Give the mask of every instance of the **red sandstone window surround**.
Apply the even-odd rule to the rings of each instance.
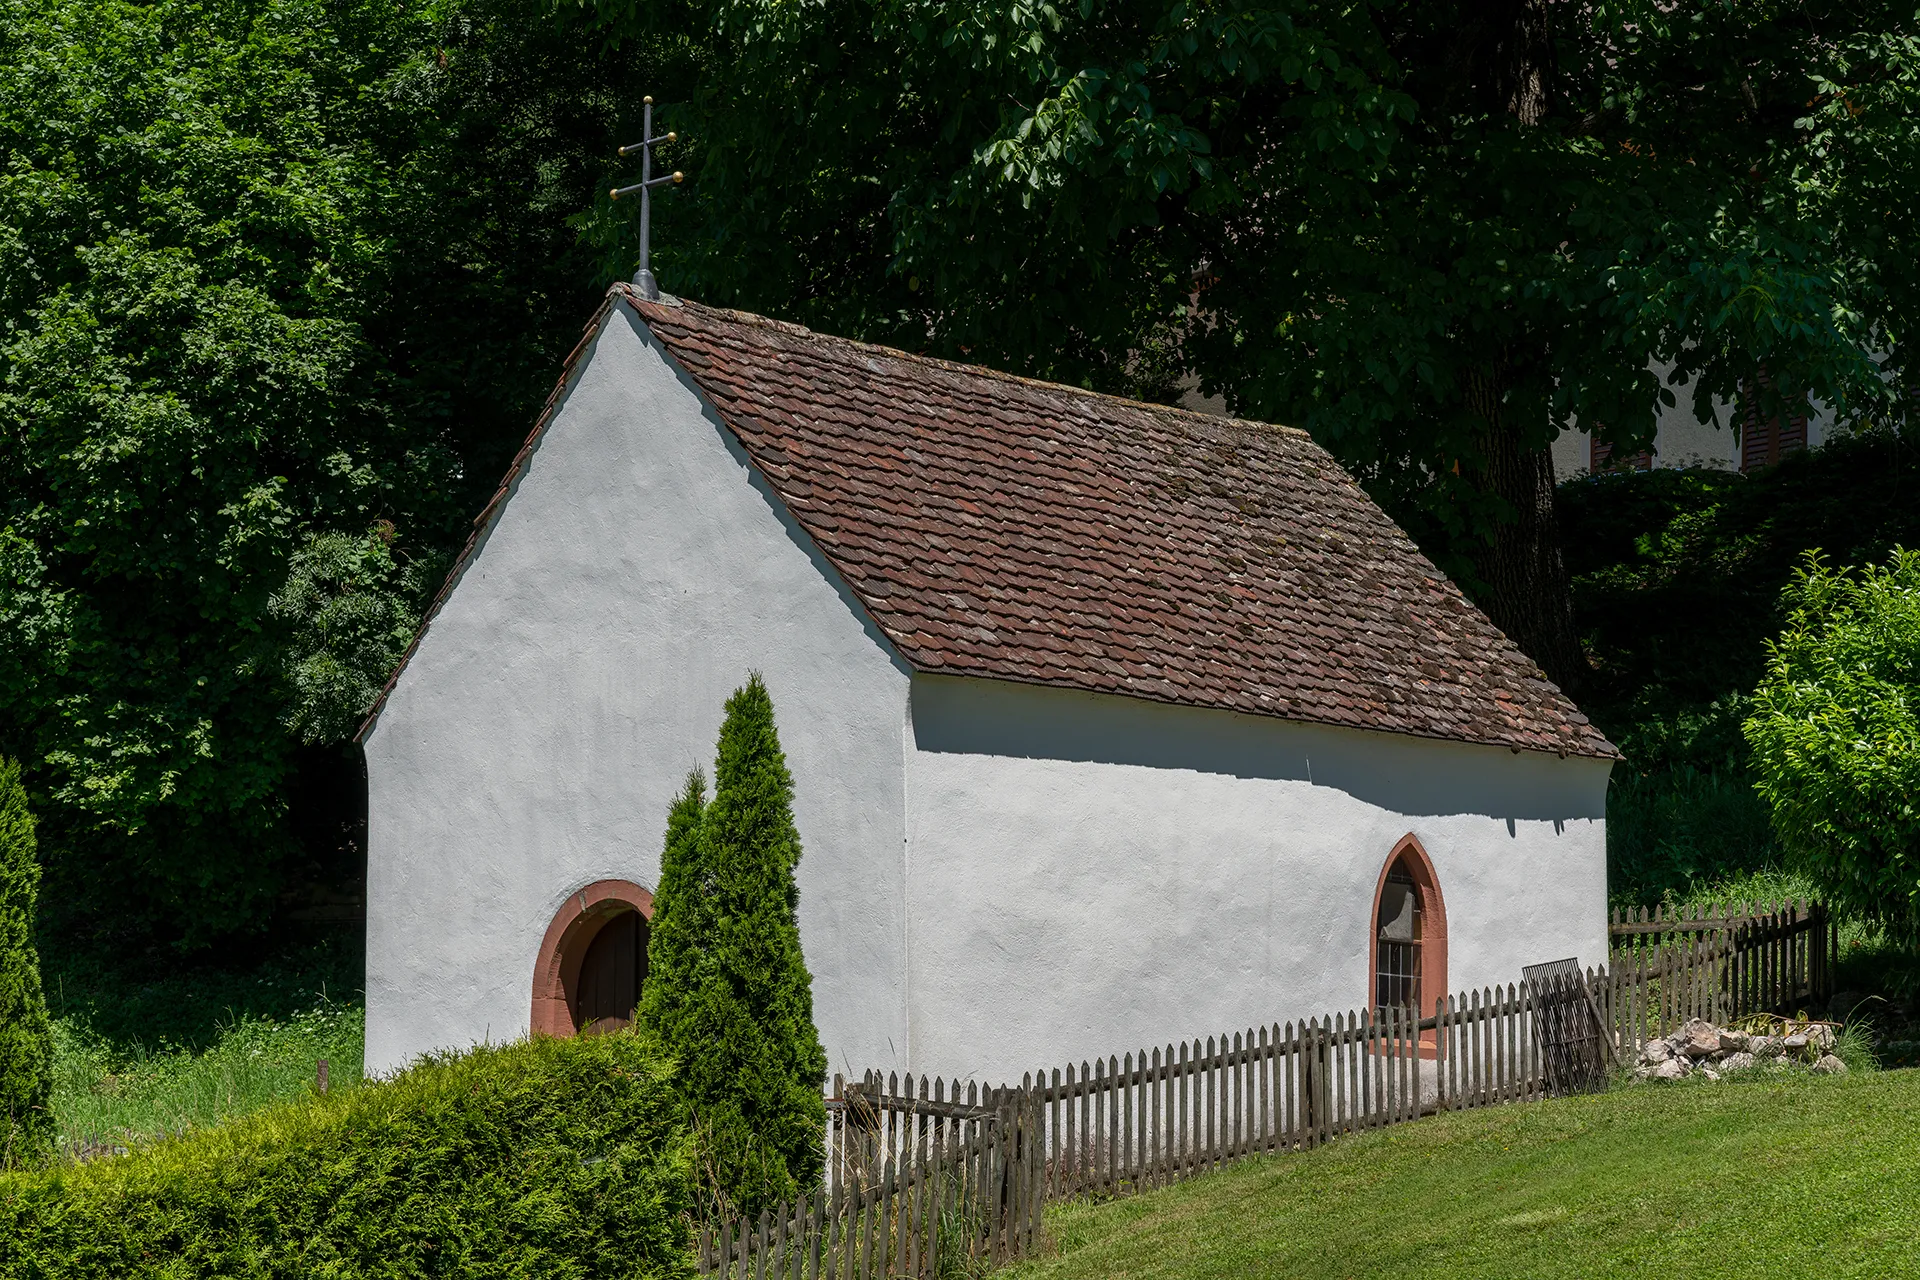
[[[624,880],[600,880],[569,894],[547,929],[536,960],[532,987],[531,1034],[561,1037],[628,1024],[644,980],[647,927],[653,913],[653,896],[648,889]]]
[[[1370,918],[1370,964],[1368,1006],[1376,1010],[1392,1007],[1414,1010],[1419,1017],[1432,1017],[1436,1000],[1448,994],[1446,911],[1430,858],[1415,835],[1410,833],[1395,844],[1380,873]]]

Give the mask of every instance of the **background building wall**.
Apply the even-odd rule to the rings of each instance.
[[[547,926],[567,895],[594,880],[617,877],[655,888],[667,807],[694,765],[710,773],[725,698],[757,668],[768,682],[796,789],[795,815],[806,849],[799,873],[802,940],[813,972],[816,1016],[833,1063],[888,1066],[905,1038],[902,868],[905,671],[808,540],[751,471],[735,441],[654,345],[632,311],[615,307],[481,546],[425,636],[369,736],[368,1069],[388,1070],[429,1049],[517,1037],[527,1031],[535,957]]]
[[[1705,467],[1724,470],[1741,469],[1741,435],[1735,428],[1738,417],[1729,401],[1714,401],[1715,421],[1704,421],[1693,412],[1690,386],[1669,386],[1678,403],[1658,410],[1652,465],[1657,468]],[[1552,444],[1556,479],[1563,480],[1590,473],[1591,435],[1576,423],[1565,428]],[[1832,430],[1832,414],[1816,401],[1807,417],[1806,448],[1817,448]]]
[[[1588,966],[1607,961],[1604,809],[1609,763],[1317,726],[1032,686],[916,674],[912,689],[913,750],[908,760],[910,1060],[915,1070],[994,1079],[1188,1037],[1355,1009],[1367,1004],[1374,890],[1396,841],[1413,832],[1435,865],[1448,917],[1451,988],[1519,981],[1521,965],[1575,955]]]

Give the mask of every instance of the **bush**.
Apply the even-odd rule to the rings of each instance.
[[[32,1162],[47,1152],[53,1128],[49,1104],[52,1086],[52,1041],[34,940],[35,909],[39,877],[33,822],[16,762],[0,759],[0,1169]]]
[[[796,913],[798,896],[794,875],[802,849],[791,811],[792,783],[776,733],[771,698],[757,673],[728,700],[719,740],[714,798],[702,808],[700,775],[690,777],[671,814],[640,1018],[683,1063],[680,1079],[707,1158],[715,1212],[755,1213],[817,1183],[823,1164],[825,1054],[812,1019],[811,979],[803,960]]]
[[[40,1173],[0,1176],[0,1278],[239,1276],[680,1277],[692,1275],[688,1219],[691,1148],[668,1062],[648,1037],[622,1032],[600,1037],[524,1042],[427,1060],[387,1082],[276,1106],[237,1121],[140,1148],[129,1155]]]
[[[1771,809],[1774,828],[1789,856],[1833,905],[1884,927],[1892,938],[1909,945],[1920,942],[1920,721],[1920,552],[1896,551],[1884,566],[1869,566],[1857,573],[1833,569],[1812,553],[1786,590],[1787,627],[1770,648],[1768,664],[1744,727],[1760,794]]]

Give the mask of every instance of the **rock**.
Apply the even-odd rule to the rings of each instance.
[[[1848,1068],[1840,1059],[1830,1054],[1824,1054],[1811,1066],[1811,1071],[1817,1074],[1843,1076],[1848,1073]]]
[[[1717,1081],[1721,1079],[1721,1073],[1710,1067],[1703,1066],[1699,1068],[1699,1073],[1710,1081]]]
[[[1751,1036],[1745,1032],[1734,1030],[1720,1030],[1719,1035],[1719,1050],[1723,1053],[1733,1054],[1748,1051]]]
[[[1642,1048],[1640,1054],[1641,1063],[1653,1065],[1669,1060],[1673,1055],[1673,1048],[1667,1041],[1658,1039],[1647,1042]]]
[[[1683,1029],[1682,1051],[1692,1058],[1704,1058],[1718,1052],[1720,1047],[1720,1031],[1712,1025],[1696,1019],[1688,1023]]]
[[[1680,1079],[1686,1077],[1689,1073],[1688,1069],[1682,1061],[1676,1058],[1670,1058],[1651,1068],[1649,1078],[1667,1080]]]
[[[1782,1038],[1769,1035],[1756,1035],[1750,1037],[1748,1049],[1755,1057],[1765,1059],[1776,1059],[1780,1057],[1784,1048]]]
[[[1723,1071],[1730,1072],[1752,1069],[1758,1061],[1752,1053],[1744,1052],[1737,1052],[1729,1055],[1725,1058],[1721,1065]]]
[[[1804,1033],[1788,1035],[1782,1042],[1783,1053],[1794,1056],[1798,1056],[1804,1053],[1809,1044],[1808,1038]]]
[[[1806,1034],[1809,1047],[1819,1053],[1823,1054],[1833,1046],[1835,1039],[1833,1027],[1823,1025],[1808,1027]]]

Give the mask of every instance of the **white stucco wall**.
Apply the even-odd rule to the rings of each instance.
[[[1448,916],[1451,988],[1518,981],[1521,965],[1575,955],[1586,965],[1606,962],[1604,803],[1609,763],[1330,728],[1037,687],[919,675],[912,685],[913,750],[908,759],[910,1034],[914,1069],[990,1080],[1182,1038],[1355,1009],[1367,1003],[1372,900],[1385,860],[1402,835],[1416,834],[1434,863]]]
[[[713,415],[625,307],[617,307],[581,363],[558,411],[369,733],[368,1068],[387,1071],[430,1049],[512,1038],[527,1030],[535,954],[565,896],[602,877],[655,886],[666,808],[692,765],[710,766],[724,699],[755,667],[767,676],[797,786],[802,932],[831,1069],[900,1068],[999,1080],[1076,1058],[1358,1007],[1366,1001],[1372,897],[1387,855],[1402,835],[1417,834],[1435,863],[1448,912],[1451,987],[1515,981],[1523,964],[1571,955],[1593,964],[1605,959],[1604,764],[987,681],[910,674]]]
[[[724,699],[756,668],[766,675],[796,786],[796,818],[807,849],[799,873],[803,943],[814,973],[815,1013],[834,1066],[891,1065],[904,1050],[902,784],[907,675],[812,545],[752,473],[735,442],[623,304],[610,316],[476,555],[420,644],[366,742],[369,784],[367,1067],[387,1071],[432,1048],[511,1038],[527,1031],[536,951],[564,897],[594,879],[623,878],[654,888],[667,807],[692,765],[710,770]]]

